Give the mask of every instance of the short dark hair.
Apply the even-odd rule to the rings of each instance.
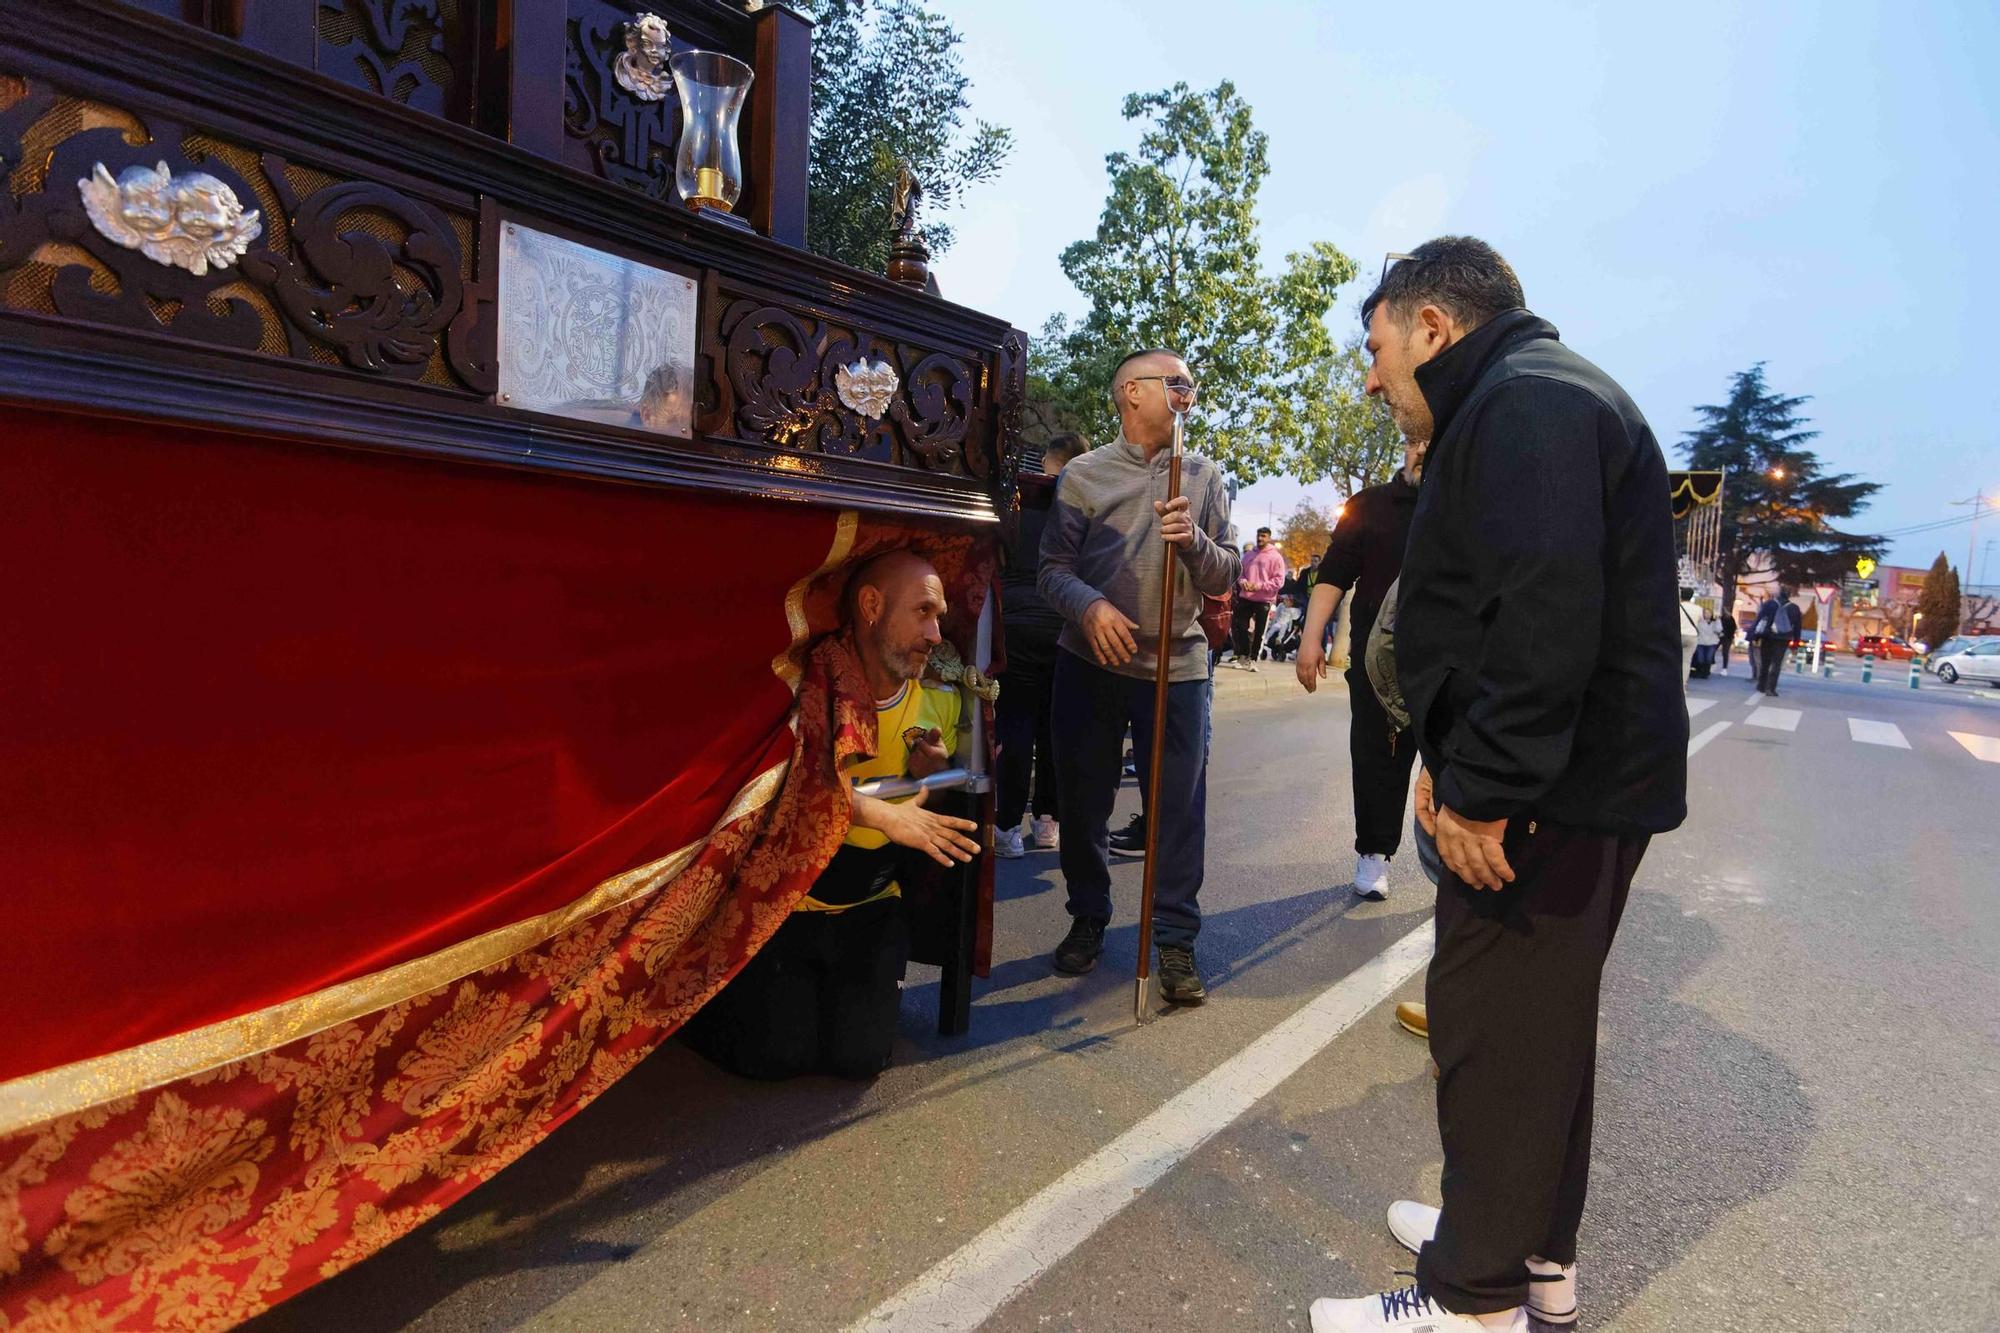
[[[1053,436],[1044,447],[1043,454],[1044,459],[1053,459],[1062,463],[1071,461],[1092,447],[1090,441],[1080,433],[1067,432]]]
[[[1138,349],[1127,354],[1115,365],[1110,380],[1110,387],[1114,397],[1118,387],[1120,374],[1131,362],[1145,357],[1158,355],[1184,360],[1181,353],[1169,348],[1156,346]]]
[[[1389,265],[1376,289],[1362,302],[1361,318],[1368,325],[1376,308],[1385,305],[1398,320],[1406,320],[1420,305],[1435,305],[1470,330],[1504,311],[1525,307],[1525,299],[1518,277],[1504,258],[1489,244],[1469,236],[1444,236],[1419,244],[1410,255]]]
[[[1267,526],[1259,526],[1253,535],[1262,535],[1272,533],[1272,529]]]

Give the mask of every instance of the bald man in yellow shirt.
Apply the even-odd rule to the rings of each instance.
[[[919,851],[948,866],[977,855],[976,823],[924,809],[925,795],[889,801],[852,793],[852,824],[843,845],[784,924],[731,982],[688,1025],[689,1044],[716,1063],[750,1078],[777,1079],[813,1072],[858,1079],[874,1078],[889,1062],[909,941],[897,875],[901,847]],[[878,555],[856,572],[850,586],[849,600],[853,645],[876,701],[877,753],[845,770],[849,786],[882,778],[925,777],[951,766],[963,707],[958,690],[921,680],[946,606],[942,582],[927,561],[909,551]]]

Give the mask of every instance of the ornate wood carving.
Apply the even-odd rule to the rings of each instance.
[[[712,298],[703,310],[700,342],[712,381],[702,398],[701,428],[711,433],[806,452],[866,459],[987,480],[993,471],[989,450],[968,438],[974,422],[989,414],[992,374],[978,355],[930,349],[827,317],[746,295],[730,302]],[[874,420],[842,402],[835,382],[840,369],[864,360],[885,362],[897,372],[899,384],[884,414]]]
[[[637,12],[592,0],[571,0],[568,28],[564,113],[565,131],[572,141],[571,161],[619,184],[666,202],[675,201],[674,154],[678,121],[678,100],[671,92],[659,102],[639,100],[617,82],[615,65],[625,48],[625,26]]]
[[[484,393],[492,388],[491,358],[480,351],[481,317],[490,319],[490,291],[478,290],[468,307],[468,260],[456,229],[443,211],[380,183],[332,178],[268,152],[260,157],[159,114],[142,121],[121,109],[66,96],[36,80],[0,117],[0,157],[10,174],[34,142],[46,153],[46,171],[29,191],[8,197],[0,221],[0,273],[40,265],[49,271],[45,287],[32,280],[8,281],[1,302],[88,323],[125,328],[206,344],[345,365],[354,370]],[[78,184],[103,164],[114,177],[130,166],[162,162],[177,176],[201,170],[263,208],[264,232],[237,264],[196,275],[106,240],[89,222]]]
[[[470,48],[458,0],[318,0],[318,66],[322,72],[405,105],[437,115],[453,115],[461,101],[457,68]]]

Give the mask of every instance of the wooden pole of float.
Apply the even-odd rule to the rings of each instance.
[[[1162,765],[1168,695],[1174,587],[1181,571],[1175,546],[1164,541],[1160,611],[1157,626],[1154,702],[1147,781],[1146,830],[1135,985],[1135,1022],[1144,1023],[1150,1018],[1150,967],[1152,947],[1152,920],[1156,886],[1159,834],[1163,813],[1160,801]],[[1175,410],[1169,464],[1167,498],[1168,503],[1179,497],[1184,433],[1184,411]]]

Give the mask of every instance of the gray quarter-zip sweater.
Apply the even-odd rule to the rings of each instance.
[[[1097,657],[1079,627],[1085,610],[1100,597],[1139,625],[1133,636],[1139,650],[1129,663],[1104,668],[1133,678],[1153,679],[1160,636],[1158,623],[1165,547],[1153,503],[1167,499],[1169,457],[1164,448],[1149,462],[1142,447],[1121,436],[1112,443],[1076,458],[1063,468],[1041,546],[1040,592],[1065,620],[1058,646],[1094,663]],[[1209,677],[1208,647],[1198,619],[1202,594],[1218,596],[1229,592],[1238,577],[1241,556],[1229,539],[1229,500],[1219,469],[1209,459],[1183,452],[1181,493],[1189,498],[1196,529],[1194,543],[1177,559],[1172,621],[1167,635],[1171,681],[1205,680]]]

